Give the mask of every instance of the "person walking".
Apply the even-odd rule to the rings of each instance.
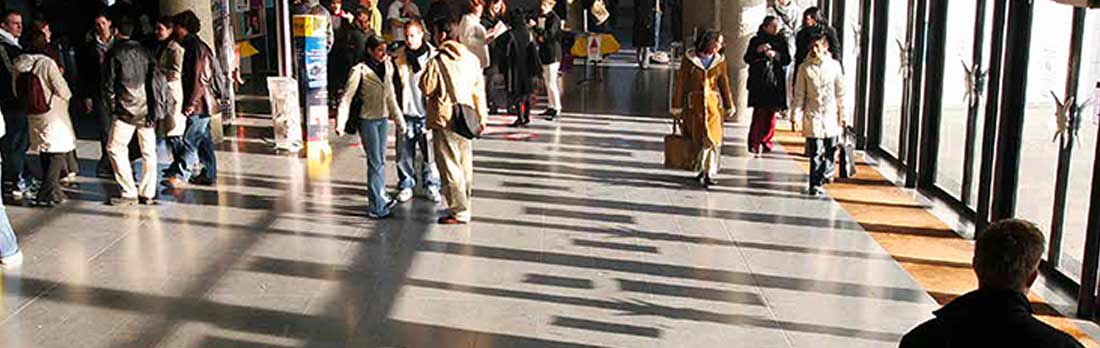
[[[173,160],[172,165],[186,163],[187,149],[183,138],[186,128],[187,118],[182,114],[183,92],[182,79],[181,81],[184,50],[173,38],[174,23],[171,17],[166,16],[159,19],[156,24],[155,35],[157,42],[152,52],[156,67],[165,78],[171,99],[169,103],[170,116],[161,121],[159,133],[164,137],[165,144]],[[184,169],[169,167],[164,173],[170,173]]]
[[[111,200],[112,205],[133,205],[137,203],[155,205],[157,182],[156,130],[150,114],[150,103],[155,101],[148,91],[155,64],[148,52],[138,41],[131,39],[135,25],[122,20],[116,27],[117,31],[116,42],[107,53],[103,76],[103,101],[113,118],[108,148],[115,179],[120,187],[120,197]],[[135,184],[129,153],[129,144],[136,134],[143,162],[143,171],[139,183]]]
[[[394,86],[394,68],[386,52],[386,44],[377,37],[369,37],[366,46],[368,54],[363,62],[355,65],[352,69],[339,104],[337,125],[346,125],[349,117],[359,117],[358,131],[363,149],[366,154],[368,167],[367,174],[369,208],[368,217],[375,219],[383,219],[391,216],[391,208],[396,201],[390,200],[385,193],[385,150],[387,146],[388,127],[387,116],[397,125],[396,134],[402,135],[406,134],[406,127],[401,108],[397,102]],[[349,115],[353,98],[360,98],[362,105],[359,115]],[[343,135],[345,131],[342,127],[336,127],[337,135]]]
[[[661,19],[663,14],[664,0],[638,0],[635,4],[635,13],[632,36],[633,44],[637,51],[637,56],[640,68],[645,69],[649,68],[651,57],[659,48],[659,43],[661,28]]]
[[[822,194],[821,188],[826,182],[832,180],[831,176],[834,171],[837,140],[841,134],[845,125],[843,102],[845,89],[842,69],[840,63],[831,56],[829,45],[829,40],[824,31],[817,31],[810,37],[811,47],[806,62],[799,66],[793,94],[792,110],[796,120],[800,117],[803,123],[802,132],[805,139],[805,153],[810,159],[809,194],[814,196]]]
[[[827,40],[831,57],[838,62],[842,61],[842,51],[836,30],[827,24],[818,7],[810,7],[804,11],[802,19],[803,20],[802,27],[797,33],[795,41],[795,78],[797,78],[798,69],[806,59],[811,50],[814,43],[813,39],[819,31]]]
[[[422,22],[416,18],[405,23],[406,45],[397,51],[395,61],[396,74],[394,82],[397,100],[403,114],[407,129],[406,133],[398,133],[396,144],[398,183],[399,191],[396,198],[399,203],[411,200],[418,183],[422,185],[422,192],[427,199],[433,202],[440,202],[440,180],[434,158],[434,154],[430,147],[431,136],[426,124],[427,111],[424,100],[424,95],[418,83],[424,72],[424,68],[435,53],[435,49],[426,41],[426,31]],[[422,157],[418,163],[417,155]],[[418,177],[418,164],[420,168]]]
[[[553,121],[559,116],[562,109],[561,94],[561,88],[559,78],[559,71],[562,58],[562,21],[553,10],[557,0],[542,0],[540,8],[540,12],[535,30],[539,56],[542,66],[542,73],[548,100],[548,108],[543,115],[549,120]]]
[[[786,42],[779,32],[780,21],[774,16],[766,16],[757,33],[750,41],[743,60],[749,65],[749,77],[747,85],[749,93],[749,106],[753,108],[753,116],[748,137],[748,150],[758,156],[762,152],[771,152],[773,147],[772,140],[774,133],[777,113],[787,108],[786,67],[792,62]]]
[[[454,106],[463,105],[473,108],[474,114],[464,117],[476,117],[483,129],[488,118],[484,94],[484,80],[479,57],[457,41],[458,37],[448,30],[450,23],[443,22],[435,34],[437,42],[441,42],[437,55],[429,61],[419,83],[427,101],[427,127],[432,130],[432,140],[436,162],[442,182],[442,191],[447,207],[447,213],[437,221],[441,224],[465,224],[470,222],[472,217],[471,199],[473,182],[473,141],[452,130]]]
[[[181,78],[183,90],[182,106],[184,115],[187,119],[184,135],[185,156],[175,158],[175,162],[170,166],[165,185],[171,188],[181,188],[184,181],[192,172],[188,159],[197,156],[203,167],[199,175],[191,176],[189,182],[196,185],[211,186],[216,185],[217,173],[217,160],[210,127],[210,117],[216,110],[217,104],[210,88],[213,78],[212,74],[213,54],[209,46],[198,38],[197,34],[201,28],[201,24],[196,15],[189,10],[173,16],[175,38],[184,49]]]
[[[706,31],[697,38],[693,50],[685,56],[687,61],[679,69],[672,100],[672,114],[683,121],[683,130],[698,150],[695,169],[699,173],[696,178],[705,189],[717,183],[713,180],[718,174],[721,158],[721,148],[724,135],[724,119],[735,111],[725,58],[720,52],[724,42],[723,36],[716,31]]]
[[[14,89],[13,62],[23,51],[20,41],[23,29],[22,15],[19,11],[10,10],[3,12],[0,21],[0,63],[4,64],[0,72],[0,110],[4,114],[7,131],[0,141],[0,150],[6,160],[2,165],[3,191],[11,195],[14,200],[22,200],[30,187],[26,170],[27,151],[29,147],[28,126],[25,112],[19,108]]]
[[[102,69],[105,64],[105,56],[115,42],[115,35],[112,22],[105,13],[99,13],[94,18],[93,30],[86,35],[84,48],[81,53],[79,61],[81,95],[83,96],[83,112],[93,116],[98,126],[101,156],[97,166],[97,176],[104,178],[114,178],[107,149],[112,121],[107,106],[100,103],[104,100],[100,87],[102,83]]]
[[[29,141],[31,150],[39,153],[39,157],[43,171],[41,178],[42,185],[32,203],[44,207],[52,207],[68,199],[62,191],[60,181],[63,171],[68,167],[67,158],[68,154],[75,150],[75,132],[70,118],[68,109],[71,92],[56,62],[48,55],[49,45],[44,34],[39,32],[32,32],[28,37],[25,53],[16,58],[13,63],[13,72],[17,81],[16,92],[18,98],[33,103],[37,97],[45,103],[46,109],[42,110],[28,108]],[[37,87],[23,84],[39,83]],[[33,79],[27,79],[24,74],[32,75]]]
[[[535,44],[528,22],[533,18],[522,10],[516,10],[508,17],[508,25],[511,29],[496,39],[503,47],[504,51],[503,60],[499,63],[503,72],[508,98],[509,108],[517,114],[517,118],[510,126],[515,127],[529,125],[531,108],[535,85],[535,80],[541,69],[536,42]]]

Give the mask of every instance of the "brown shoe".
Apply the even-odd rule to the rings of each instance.
[[[451,225],[466,224],[467,222],[462,221],[453,216],[446,216],[438,219],[437,223],[443,225]]]

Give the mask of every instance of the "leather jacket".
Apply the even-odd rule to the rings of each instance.
[[[117,43],[109,50],[106,56],[102,79],[103,101],[112,115],[124,122],[138,126],[146,126],[149,109],[150,96],[148,92],[148,84],[155,65],[147,50],[136,40],[126,40]]]
[[[190,34],[179,43],[185,50],[181,77],[183,88],[183,101],[182,110],[193,108],[193,113],[186,116],[201,115],[208,116],[216,112],[217,104],[210,88],[213,78],[213,68],[214,58],[211,48],[194,34]]]

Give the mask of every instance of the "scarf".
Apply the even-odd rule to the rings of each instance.
[[[21,49],[22,48],[19,42],[19,40],[14,37],[14,35],[5,30],[0,29],[0,40],[8,44]]]
[[[710,68],[716,56],[715,54],[711,54],[707,55],[698,55],[699,58],[703,66],[708,69]]]
[[[385,81],[385,64],[376,60],[373,56],[368,56],[364,63],[370,68],[378,78],[380,81]]]
[[[414,74],[419,72],[422,68],[420,60],[421,57],[428,52],[428,48],[429,48],[427,43],[423,43],[419,49],[415,50],[410,48],[406,48],[406,59],[412,70]]]

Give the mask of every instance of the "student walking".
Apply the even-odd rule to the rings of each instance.
[[[185,156],[177,157],[169,169],[165,183],[169,188],[179,188],[183,186],[183,180],[190,176],[189,182],[196,185],[211,186],[215,185],[217,177],[217,160],[211,132],[210,118],[217,108],[215,98],[210,89],[213,82],[213,54],[209,46],[198,38],[197,34],[201,28],[201,23],[192,11],[185,11],[173,17],[175,38],[184,49],[181,78],[183,90],[183,115],[187,118],[184,136]],[[189,159],[197,156],[203,167],[199,175],[191,176],[192,168]]]
[[[748,150],[758,156],[762,152],[771,152],[773,147],[772,140],[774,133],[777,113],[787,108],[786,68],[792,60],[786,42],[779,32],[779,22],[776,17],[767,16],[755,36],[751,39],[743,59],[749,66],[749,77],[747,86],[749,93],[749,106],[753,108],[753,117],[748,136]]]
[[[511,29],[494,40],[501,45],[504,51],[503,61],[498,63],[501,67],[507,87],[509,108],[517,114],[517,119],[510,125],[513,127],[524,126],[530,123],[530,114],[536,79],[542,66],[538,54],[538,49],[529,26],[530,16],[524,10],[516,10],[509,16],[507,24]]]
[[[806,62],[799,66],[796,80],[792,107],[795,117],[801,117],[803,123],[802,132],[805,138],[806,154],[810,159],[809,194],[814,196],[822,194],[821,188],[826,181],[830,181],[835,165],[835,152],[838,138],[842,133],[845,123],[843,104],[844,94],[844,81],[842,69],[839,62],[831,57],[828,35],[820,30],[809,34],[810,49]]]
[[[103,76],[103,101],[113,118],[108,149],[115,179],[120,187],[120,197],[111,201],[112,205],[132,205],[138,203],[156,205],[157,171],[156,140],[156,130],[150,114],[150,102],[155,102],[154,97],[147,92],[155,65],[147,50],[137,41],[130,38],[134,30],[133,25],[122,20],[117,27],[117,41],[107,54]],[[143,162],[143,171],[139,183],[135,184],[129,153],[129,144],[136,134]]]
[[[378,37],[369,37],[366,46],[368,54],[364,61],[353,67],[341,97],[338,112],[338,125],[347,124],[348,117],[357,117],[359,124],[358,132],[367,158],[368,169],[367,178],[370,209],[367,216],[373,219],[384,219],[391,215],[391,208],[395,202],[388,198],[385,193],[385,150],[387,146],[388,131],[387,116],[396,124],[396,134],[402,135],[406,133],[406,127],[401,108],[397,102],[394,86],[394,68],[386,53],[386,45]],[[352,101],[357,97],[363,102],[359,115],[349,115]],[[337,135],[343,135],[345,130],[341,127],[337,127]]]
[[[433,202],[440,202],[440,181],[431,147],[431,136],[426,124],[427,109],[424,100],[424,94],[420,88],[419,82],[424,73],[424,68],[435,53],[435,49],[426,41],[426,31],[421,21],[414,18],[405,24],[406,45],[397,51],[395,61],[397,76],[395,88],[397,99],[405,120],[407,131],[398,134],[396,144],[399,191],[397,197],[398,202],[406,202],[412,198],[418,183],[422,185],[423,193],[427,199]],[[416,161],[419,154],[421,161]]]
[[[169,105],[170,115],[161,121],[159,134],[163,135],[167,147],[173,159],[173,164],[186,162],[187,148],[184,143],[183,137],[185,132],[187,119],[182,113],[183,93],[183,88],[181,80],[184,50],[173,37],[174,24],[171,17],[162,17],[157,21],[155,32],[157,43],[153,51],[156,67],[165,77],[171,100],[167,101]],[[174,171],[170,167],[165,173]]]
[[[442,43],[439,48],[439,52],[428,64],[420,81],[420,86],[427,100],[428,117],[427,125],[432,131],[432,140],[436,158],[436,162],[442,181],[442,191],[447,207],[447,214],[437,221],[441,224],[464,224],[471,222],[472,212],[471,200],[473,181],[472,140],[457,133],[451,128],[454,120],[454,107],[459,104],[473,108],[473,114],[464,117],[475,117],[483,129],[488,118],[484,95],[484,80],[479,59],[463,45],[459,43],[449,30],[449,23],[442,23],[436,33],[437,41]]]
[[[47,55],[48,45],[44,33],[34,32],[29,35],[25,53],[16,58],[13,63],[13,71],[15,75],[17,96],[27,106],[30,149],[38,153],[44,171],[41,179],[42,185],[33,201],[36,206],[51,207],[68,199],[61,189],[60,180],[62,173],[68,166],[67,155],[75,150],[75,133],[69,114],[69,101],[72,95],[56,62]]]
[[[733,113],[735,108],[729,82],[728,70],[724,56],[720,52],[725,40],[718,31],[707,31],[698,36],[694,49],[685,56],[686,61],[680,68],[674,90],[672,102],[672,116],[682,118],[685,134],[692,139],[694,147],[698,150],[695,169],[699,173],[696,179],[705,188],[715,184],[714,178],[718,174],[721,158],[721,148],[724,136],[724,119]]]
[[[561,88],[559,80],[559,71],[562,58],[562,21],[553,10],[557,0],[542,0],[536,28],[536,40],[539,46],[539,54],[542,65],[542,72],[548,99],[548,108],[544,115],[548,120],[555,120],[559,115],[562,109],[561,94]]]

